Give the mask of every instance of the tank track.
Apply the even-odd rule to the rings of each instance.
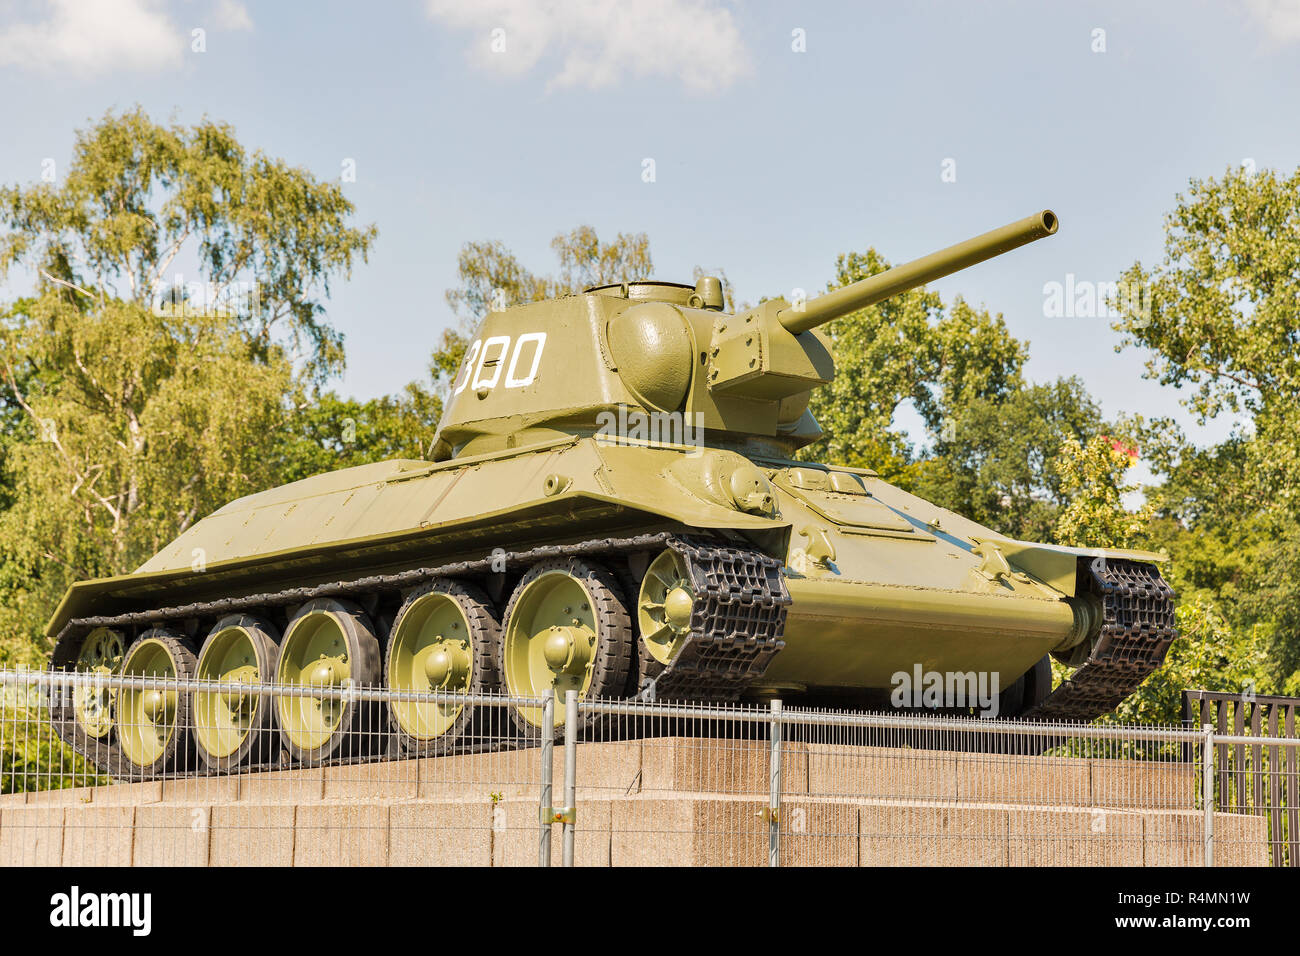
[[[59,666],[61,657],[70,657],[67,639],[97,627],[150,626],[194,617],[217,616],[262,608],[302,603],[321,597],[349,597],[385,590],[392,591],[419,585],[437,577],[459,577],[488,573],[503,562],[508,567],[528,566],[546,559],[634,552],[669,546],[685,559],[697,597],[692,614],[691,630],[677,657],[654,681],[658,698],[720,701],[734,701],[751,682],[761,676],[773,656],[785,646],[782,637],[787,607],[792,603],[781,572],[781,562],[756,550],[727,545],[704,539],[661,533],[623,538],[607,538],[560,546],[548,546],[476,560],[298,588],[114,615],[78,618],[68,622],[57,636],[54,668]]]
[[[490,574],[502,565],[515,568],[558,557],[624,555],[668,546],[684,559],[696,594],[689,631],[676,657],[642,687],[642,698],[722,702],[736,701],[764,673],[772,658],[784,648],[783,631],[791,600],[782,572],[782,562],[757,550],[713,539],[666,532],[540,547],[482,559],[250,595],[105,616],[90,616],[69,621],[59,632],[50,669],[64,669],[76,658],[74,638],[97,627],[153,626],[173,621],[303,603],[321,597],[350,597],[414,587],[438,577],[460,577]],[[1102,624],[1088,659],[1060,686],[1020,718],[1047,721],[1090,721],[1114,710],[1162,662],[1177,632],[1174,626],[1174,593],[1152,565],[1121,559],[1095,558],[1088,566],[1090,586],[1102,603]]]
[[[669,546],[685,559],[696,595],[689,632],[676,659],[649,681],[648,698],[722,702],[737,700],[750,683],[762,675],[772,658],[785,646],[782,637],[790,597],[781,572],[782,562],[761,552],[712,539],[681,536],[666,532],[622,538],[596,539],[568,545],[547,546],[480,559],[316,585],[112,615],[89,616],[70,620],[57,635],[51,670],[65,669],[76,659],[77,637],[97,627],[150,627],[197,617],[210,617],[303,603],[319,598],[346,598],[416,587],[435,578],[461,578],[485,575],[501,567],[520,568],[550,559],[587,556],[625,555]]]
[[[1021,719],[1049,721],[1091,721],[1114,710],[1127,697],[1163,662],[1169,647],[1178,634],[1174,626],[1174,593],[1153,565],[1124,559],[1097,557],[1088,566],[1092,590],[1102,601],[1102,625],[1089,657],[1075,672],[1036,706],[1021,715]]]
[[[579,556],[593,556],[663,547],[673,536],[669,533],[657,533],[624,538],[596,539],[569,545],[544,546],[524,551],[503,553],[487,558],[304,587],[108,616],[92,616],[70,620],[57,635],[51,667],[57,669],[69,659],[64,640],[97,627],[121,627],[158,624],[173,621],[302,603],[321,597],[350,597],[381,591],[398,591],[425,583],[436,577],[459,577],[492,573],[500,565],[510,568],[530,565],[541,560]]]
[[[752,549],[720,545],[712,541],[674,536],[666,544],[685,560],[695,593],[690,629],[674,660],[652,680],[642,695],[649,698],[724,702],[736,700],[753,681],[761,677],[771,660],[786,645],[782,639],[790,597],[779,560]]]
[[[316,585],[112,615],[89,616],[70,620],[58,633],[50,670],[66,669],[75,660],[79,636],[98,627],[150,627],[197,617],[220,617],[233,613],[299,604],[325,597],[346,598],[416,587],[435,578],[462,578],[490,574],[501,568],[529,567],[540,561],[567,557],[625,555],[669,546],[685,559],[696,595],[689,634],[673,663],[662,669],[650,688],[663,698],[722,702],[736,700],[751,682],[761,676],[773,656],[782,649],[786,609],[792,603],[781,572],[781,562],[758,551],[717,540],[663,532],[622,538],[606,538],[497,554],[492,557]],[[362,763],[403,754],[341,755],[330,763]],[[159,775],[180,778],[220,773],[209,767]],[[285,766],[283,761],[256,761],[243,770],[269,770]]]

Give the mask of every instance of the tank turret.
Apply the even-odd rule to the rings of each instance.
[[[807,409],[812,389],[829,383],[835,371],[827,337],[817,329],[830,321],[1057,232],[1055,213],[1044,211],[873,276],[804,301],[773,299],[735,315],[724,311],[720,280],[706,276],[693,285],[643,280],[592,288],[579,295],[489,313],[483,322],[452,385],[434,456],[439,460],[547,441],[564,434],[591,434],[628,409],[680,423],[682,433],[702,435],[705,444],[786,455],[822,434]]]

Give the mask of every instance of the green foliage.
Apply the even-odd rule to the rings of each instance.
[[[561,269],[559,276],[548,281],[548,297],[574,293],[588,287],[649,278],[654,271],[646,233],[630,234],[620,232],[612,243],[602,243],[591,226],[579,226],[566,234],[557,235],[552,241],[551,245],[559,260]]]
[[[1270,170],[1229,169],[1222,179],[1194,180],[1166,220],[1165,258],[1149,270],[1137,262],[1121,276],[1121,283],[1142,292],[1129,296],[1116,327],[1126,334],[1125,342],[1148,350],[1147,373],[1164,384],[1193,390],[1185,402],[1203,421],[1226,412],[1248,415],[1254,438],[1247,447],[1250,463],[1249,486],[1293,510],[1300,506],[1300,414],[1300,345],[1295,332],[1300,286],[1300,168],[1287,177]]]
[[[42,665],[48,649],[42,627],[71,581],[127,573],[195,521],[234,498],[278,484],[287,469],[303,465],[284,452],[286,421],[294,421],[294,399],[343,368],[342,338],[323,317],[331,281],[365,257],[376,231],[347,224],[353,208],[338,186],[241,146],[228,126],[206,121],[191,127],[157,125],[140,109],[106,117],[77,136],[68,170],[58,184],[0,187],[0,271],[34,278],[28,294],[0,305],[0,652],[0,666]],[[33,764],[52,769],[45,785],[58,785],[79,764],[43,729],[0,747],[8,771]],[[425,394],[408,390],[404,408],[437,414]],[[181,262],[197,270],[187,281],[172,271]]]
[[[298,396],[288,412],[275,457],[278,483],[293,481],[318,473],[393,458],[433,458],[434,438],[443,407],[446,388],[462,362],[467,341],[462,333],[447,329],[431,356],[429,370],[432,384],[409,382],[400,393],[366,401],[343,398],[331,391]]]
[[[1027,540],[1052,540],[1058,512],[1069,497],[1056,465],[1062,444],[1068,441],[1085,442],[1102,430],[1101,412],[1078,378],[1069,378],[1045,385],[1028,385],[998,398],[978,397],[956,407],[941,429],[931,456],[916,466],[915,493],[1012,537]]]
[[[443,332],[438,345],[431,356],[430,365],[430,373],[439,389],[445,389],[454,378],[461,365],[470,340],[463,332],[449,328]]]
[[[1272,171],[1228,170],[1221,179],[1194,180],[1166,218],[1165,256],[1151,269],[1137,262],[1120,277],[1122,316],[1116,327],[1125,333],[1125,344],[1147,350],[1147,376],[1189,392],[1183,403],[1203,421],[1230,413],[1238,422],[1230,438],[1214,447],[1196,448],[1168,421],[1141,423],[1142,439],[1152,465],[1166,480],[1149,497],[1161,518],[1151,526],[1153,538],[1173,556],[1173,583],[1186,594],[1213,601],[1229,628],[1258,641],[1265,650],[1262,679],[1291,692],[1300,690],[1300,450],[1300,340],[1296,335],[1296,304],[1300,299],[1300,168],[1288,176]]]
[[[1069,497],[1056,464],[1064,441],[1085,442],[1102,431],[1100,411],[1078,378],[1041,385],[1026,384],[1022,376],[1029,345],[1011,336],[1002,318],[957,299],[946,307],[935,293],[920,288],[827,325],[837,364],[837,378],[827,387],[814,392],[810,406],[826,438],[799,453],[806,460],[823,460],[873,468],[885,479],[1013,537],[1051,539],[1060,509]],[[830,290],[888,269],[889,263],[871,250],[839,256]],[[913,449],[893,427],[895,416],[906,403],[917,410],[934,439],[930,448]]]
[[[1137,449],[1124,440],[1104,435],[1095,435],[1084,444],[1071,437],[1062,444],[1056,467],[1061,489],[1068,499],[1057,518],[1055,534],[1057,542],[1078,547],[1134,548],[1139,546],[1154,515],[1153,505],[1145,503],[1135,512],[1129,512],[1122,499],[1126,494],[1138,490],[1136,485],[1124,484],[1124,476],[1131,465]]]
[[[465,242],[458,255],[458,274],[461,285],[445,293],[448,303],[466,325],[475,324],[490,311],[499,311],[508,307],[579,292],[588,287],[649,278],[653,271],[648,237],[643,233],[634,234],[620,233],[612,243],[602,242],[592,227],[583,225],[554,237],[551,244],[561,265],[558,276],[546,277],[533,274],[498,240]]]
[[[10,399],[26,414],[22,437],[6,447],[4,478],[13,500],[0,517],[0,550],[10,590],[0,591],[0,630],[38,641],[43,620],[71,580],[127,573],[200,517],[229,500],[267,486],[276,479],[270,454],[281,419],[281,401],[291,377],[287,361],[276,352],[257,358],[257,347],[225,316],[196,316],[179,322],[132,303],[108,297],[86,309],[76,308],[59,289],[46,286],[38,297],[20,302],[0,324],[0,371]]]
[[[524,268],[499,240],[464,243],[458,255],[458,272],[462,285],[445,293],[447,302],[463,320],[472,321],[480,319],[490,311],[499,310],[514,304],[536,301],[545,297],[545,284]]]
[[[827,387],[814,391],[810,407],[826,437],[801,453],[802,458],[838,461],[851,466],[871,467],[890,479],[903,476],[912,456],[906,440],[891,428],[895,413],[904,402],[930,405],[930,391],[938,372],[934,357],[935,328],[942,314],[938,294],[918,289],[846,316],[826,326],[836,360],[836,377]],[[889,268],[888,264],[874,249],[838,256],[828,292]]]
[[[937,430],[948,417],[974,402],[995,402],[1009,397],[1023,387],[1023,366],[1028,357],[1028,345],[1012,337],[1000,315],[994,316],[984,309],[974,309],[959,297],[946,309],[935,327],[929,349],[933,366],[933,385],[928,387],[918,402],[918,410],[932,431]]]
[[[1020,390],[1027,346],[1010,335],[1002,318],[972,307],[960,298],[946,308],[936,294],[920,288],[851,314],[825,327],[836,359],[837,375],[830,385],[813,393],[810,407],[826,435],[823,440],[800,452],[801,459],[834,461],[875,470],[883,477],[913,490],[924,489],[953,496],[938,503],[956,507],[960,495],[958,471],[970,476],[971,466],[950,461],[943,455],[927,459],[919,455],[893,426],[895,416],[905,404],[915,408],[931,431],[940,436],[954,435],[958,417],[969,414],[974,405],[995,405]],[[864,252],[839,255],[828,291],[889,269],[889,263],[872,248]]]
[[[294,481],[320,473],[391,458],[424,458],[428,454],[441,410],[441,399],[416,383],[410,383],[400,394],[362,401],[342,398],[332,391],[322,392],[295,405],[288,414],[277,456],[279,482]]]
[[[157,125],[140,109],[106,117],[77,137],[67,174],[60,183],[0,188],[0,270],[25,269],[36,278],[31,294],[0,307],[0,380],[4,385],[3,510],[0,516],[0,653],[5,662],[30,662],[44,650],[43,621],[71,580],[127,573],[203,515],[232,499],[278,483],[277,456],[289,395],[304,382],[316,382],[342,367],[342,339],[322,318],[330,281],[365,256],[376,230],[346,225],[353,207],[336,186],[241,146],[228,126],[205,121],[190,128]],[[170,284],[168,271],[179,261],[197,261],[198,273],[191,284]]]
[[[0,272],[21,263],[39,271],[48,284],[41,297],[70,292],[87,300],[77,308],[97,308],[114,299],[141,308],[162,304],[164,291],[177,286],[167,272],[189,255],[197,259],[204,283],[202,311],[224,311],[265,355],[283,326],[291,351],[305,350],[304,359],[318,378],[343,367],[342,338],[321,318],[333,275],[347,276],[357,258],[364,259],[377,232],[373,226],[357,229],[344,224],[354,209],[337,184],[317,181],[306,171],[241,147],[230,126],[205,120],[191,128],[157,125],[139,108],[121,115],[107,114],[97,125],[77,135],[69,168],[61,183],[0,188]],[[169,304],[188,301],[190,285]]]

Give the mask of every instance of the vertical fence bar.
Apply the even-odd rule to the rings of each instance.
[[[555,698],[553,688],[547,688],[544,694],[541,739],[541,789],[539,813],[540,828],[539,837],[539,867],[549,867],[551,862],[551,827],[554,815],[552,803],[553,773],[554,713]]]
[[[1227,745],[1220,744],[1218,749],[1217,764],[1219,783],[1219,805],[1227,808],[1231,807],[1231,776],[1228,770],[1230,763],[1230,753]],[[1228,724],[1229,700],[1220,700],[1217,707],[1215,724],[1220,734],[1226,735],[1228,731]]]
[[[1204,837],[1203,864],[1207,867],[1213,867],[1214,845],[1214,752],[1213,742],[1214,734],[1212,725],[1207,723],[1202,726],[1205,736],[1203,748],[1203,778],[1202,795],[1204,814]]]
[[[1266,749],[1265,756],[1267,771],[1267,800],[1271,849],[1271,861],[1273,866],[1285,866],[1285,846],[1282,810],[1282,779],[1280,758],[1281,752],[1277,746],[1271,746]],[[1275,740],[1279,737],[1279,706],[1275,703],[1270,703],[1265,732],[1266,736]]]
[[[1287,811],[1287,856],[1289,867],[1300,867],[1300,790],[1297,786],[1296,746],[1286,746],[1285,777],[1285,796]],[[1295,740],[1295,705],[1286,705],[1285,711],[1284,733],[1286,738]]]
[[[578,730],[578,691],[570,689],[566,691],[565,739],[564,744],[564,818],[562,835],[563,867],[574,867],[574,847],[576,816],[576,742]]]
[[[780,867],[780,816],[781,778],[782,725],[781,718],[782,702],[774,699],[771,703],[770,744],[769,765],[770,769],[769,790],[769,867]]]

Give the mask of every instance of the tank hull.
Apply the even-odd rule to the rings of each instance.
[[[996,672],[1005,686],[1078,631],[1078,616],[1073,608],[1075,551],[1007,542],[1004,549],[1031,548],[1038,576],[1017,568],[993,581],[979,570],[988,563],[980,544],[999,540],[995,532],[890,486],[868,472],[745,457],[729,450],[662,446],[585,437],[442,463],[395,461],[332,473],[236,501],[195,525],[130,575],[79,583],[71,589],[49,624],[50,636],[58,636],[72,620],[382,574],[601,536],[624,536],[671,530],[714,533],[747,542],[780,562],[791,600],[784,626],[785,645],[753,689],[759,693],[835,688],[889,688],[893,676],[920,663],[925,670]],[[710,477],[749,464],[771,481],[776,499],[769,514],[747,514],[723,502]],[[813,538],[829,544],[835,554],[809,558]],[[812,488],[832,475],[845,478],[840,491]],[[1111,550],[1112,557],[1155,557]]]

